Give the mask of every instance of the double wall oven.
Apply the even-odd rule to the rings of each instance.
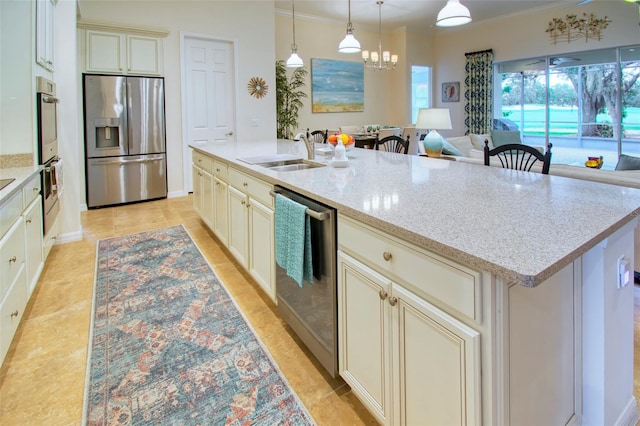
[[[44,166],[42,174],[43,221],[44,235],[50,230],[59,212],[60,206],[58,198],[58,164],[60,160],[58,154],[57,125],[57,106],[58,102],[55,83],[42,77],[36,77],[37,107],[38,152],[39,164]]]

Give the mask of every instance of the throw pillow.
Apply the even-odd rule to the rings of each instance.
[[[493,147],[492,137],[490,133],[485,133],[487,134],[469,134],[470,139],[474,149],[483,150],[484,150],[484,144],[485,140],[488,140],[490,149],[493,149],[494,145]]]
[[[442,154],[456,156],[462,156],[462,154],[455,146],[450,143],[444,138],[442,138],[443,147],[442,152]]]
[[[473,145],[472,144],[469,136],[461,136],[459,137],[452,137],[446,138],[447,142],[455,147],[460,153],[454,155],[469,156],[469,151],[473,149]]]
[[[494,148],[506,144],[521,144],[520,135],[520,131],[504,131],[492,130],[491,133]]]
[[[638,157],[631,156],[624,154],[620,154],[619,160],[614,170],[640,170],[640,158]]]

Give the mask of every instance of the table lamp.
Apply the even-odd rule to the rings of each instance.
[[[443,146],[442,137],[436,130],[441,129],[452,129],[449,111],[449,108],[425,108],[419,110],[416,124],[416,128],[423,129],[430,129],[429,133],[424,137],[424,145],[426,154],[430,157],[439,157],[441,154]]]

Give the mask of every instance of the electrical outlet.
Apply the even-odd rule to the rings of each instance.
[[[629,260],[624,257],[626,256],[621,256],[617,262],[617,284],[618,288],[622,288],[626,286],[630,283],[631,279],[631,273],[629,264]]]

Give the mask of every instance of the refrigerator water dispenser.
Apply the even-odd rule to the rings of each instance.
[[[96,148],[116,148],[120,146],[120,134],[121,130],[119,118],[101,118],[94,121]]]

